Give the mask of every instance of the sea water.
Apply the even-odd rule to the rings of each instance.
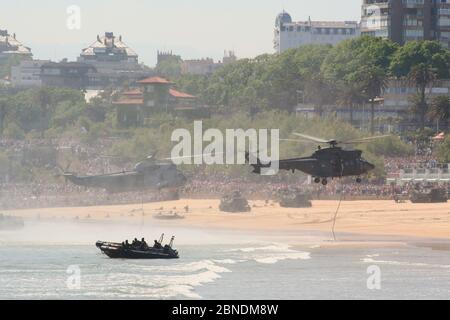
[[[192,241],[197,233],[190,234],[189,244],[176,245],[182,258],[175,260],[132,260],[110,259],[101,253],[92,242],[86,243],[71,239],[69,229],[54,224],[55,235],[65,230],[66,242],[45,242],[38,231],[32,237],[26,238],[27,232],[21,231],[21,242],[11,233],[0,232],[0,299],[357,299],[450,299],[450,252],[409,245],[360,247],[324,246],[320,243],[306,242],[302,245],[290,246],[286,243],[274,241],[251,241],[254,237],[226,236],[214,237],[217,232],[196,235],[200,239],[209,241]],[[98,234],[92,234],[87,226],[72,229],[79,234],[79,228],[85,230],[87,238],[96,238]],[[378,286],[370,286],[375,275]],[[374,275],[371,271],[374,267],[378,272]],[[228,237],[232,237],[234,241],[227,241]]]

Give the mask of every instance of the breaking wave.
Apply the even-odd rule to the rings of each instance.
[[[264,264],[274,264],[280,261],[287,260],[306,260],[311,259],[310,252],[299,251],[291,249],[290,245],[280,244],[272,244],[267,246],[253,247],[240,248],[228,250],[228,252],[236,252],[243,253],[242,258],[246,260],[252,260]]]
[[[394,266],[398,266],[419,267],[447,269],[450,269],[450,265],[432,264],[416,262],[399,261],[391,260],[385,260],[373,259],[373,257],[379,257],[379,255],[367,255],[366,258],[361,259],[362,263],[379,264],[390,265]]]
[[[187,261],[154,261],[150,263],[146,261],[125,261],[102,258],[103,262],[99,263],[100,254],[94,255],[91,247],[80,246],[68,247],[57,246],[39,247],[19,247],[15,248],[3,247],[2,252],[10,258],[0,261],[0,298],[17,299],[82,299],[86,298],[97,299],[202,299],[199,287],[214,283],[236,268],[237,273],[244,263],[273,264],[285,260],[303,260],[310,259],[310,253],[294,250],[283,244],[263,244],[215,252],[207,252],[204,256],[214,256],[210,258]],[[67,285],[68,274],[67,267],[72,264],[79,265],[81,273],[81,290],[70,290]],[[39,264],[34,263],[37,256]]]

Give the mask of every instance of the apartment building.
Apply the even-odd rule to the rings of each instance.
[[[402,45],[410,41],[421,40],[439,40],[445,48],[450,48],[450,0],[363,0],[362,8],[361,29],[361,34],[376,36],[387,38]]]

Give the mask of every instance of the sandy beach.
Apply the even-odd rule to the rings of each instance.
[[[202,200],[182,199],[177,201],[155,203],[111,206],[56,208],[2,211],[6,214],[18,216],[28,219],[36,218],[43,219],[67,219],[105,221],[138,221],[143,219],[149,222],[153,220],[155,224],[188,228],[197,228],[211,230],[217,229],[243,231],[264,232],[274,232],[311,230],[326,232],[331,232],[333,217],[338,207],[339,201],[314,201],[312,208],[297,209],[289,208],[280,208],[277,203],[271,203],[267,205],[262,201],[251,201],[252,211],[248,213],[233,214],[220,212],[218,208],[220,200]],[[396,203],[392,201],[343,201],[340,206],[337,217],[335,229],[337,233],[349,233],[361,235],[367,235],[447,239],[450,238],[450,207],[449,203],[435,204],[428,204]],[[159,212],[175,211],[186,218],[178,220],[160,220],[154,218]],[[184,206],[189,206],[189,211],[185,212]]]
[[[114,206],[79,207],[2,211],[3,214],[25,217],[25,228],[13,231],[1,231],[0,237],[0,283],[0,297],[8,298],[71,299],[83,298],[116,299],[237,299],[337,299],[406,299],[449,298],[448,286],[450,265],[450,205],[446,204],[397,204],[393,201],[345,201],[341,203],[336,224],[336,241],[332,241],[332,220],[339,201],[313,201],[313,208],[299,209],[280,208],[278,204],[261,201],[249,201],[253,212],[237,214],[223,213],[218,210],[219,200],[182,199],[178,201]],[[136,260],[109,259],[93,245],[97,240],[116,241],[144,237],[149,241],[157,239],[164,232],[166,244],[172,235],[176,237],[174,245],[180,253],[180,260]],[[81,291],[73,291],[66,288],[67,272],[69,266],[79,266],[83,276]],[[370,268],[376,266],[381,270],[382,290],[368,290],[367,284]],[[167,220],[154,218],[162,211],[177,211],[184,219]],[[189,208],[187,214],[184,209],[187,204]]]

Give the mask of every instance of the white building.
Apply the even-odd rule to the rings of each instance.
[[[41,76],[40,78],[41,69],[42,65],[49,62],[48,60],[23,60],[19,65],[11,67],[11,85],[15,87],[27,88],[34,87],[38,87],[42,85]]]
[[[113,32],[107,32],[102,36],[97,35],[97,40],[88,47],[83,49],[80,55],[77,59],[77,62],[84,63],[91,65],[96,68],[96,72],[89,82],[91,87],[100,88],[110,85],[121,85],[125,80],[134,81],[148,75],[143,69],[138,60],[138,56],[134,50],[124,43],[122,36],[116,37]]]
[[[31,59],[32,56],[31,49],[25,46],[20,42],[16,38],[16,34],[10,35],[7,30],[0,30],[0,62],[6,60],[11,57],[14,56],[20,57],[24,59]]]
[[[311,44],[326,44],[335,45],[344,40],[353,38],[360,35],[360,27],[358,22],[352,21],[312,21],[310,20],[293,22],[291,17],[288,13],[284,11],[278,15],[276,19],[274,37],[274,47],[277,53],[281,53],[289,49],[301,47],[301,46]]]

